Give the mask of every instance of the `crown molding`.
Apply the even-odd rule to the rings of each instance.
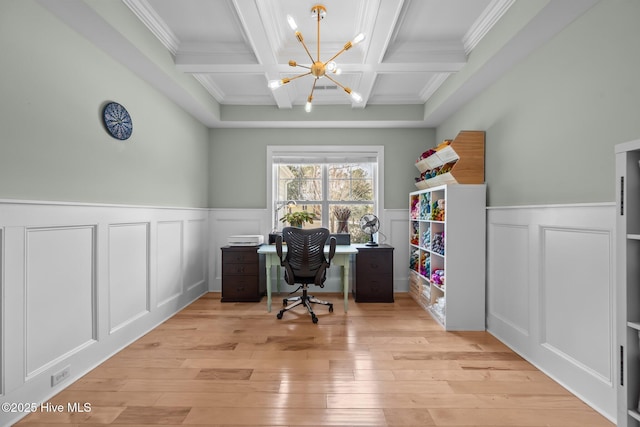
[[[179,40],[166,24],[154,10],[147,0],[123,0],[123,2],[144,24],[174,56],[177,52],[180,44]]]
[[[488,32],[515,2],[515,0],[493,0],[480,17],[474,23],[465,35],[462,40],[464,47],[465,54],[468,55]]]

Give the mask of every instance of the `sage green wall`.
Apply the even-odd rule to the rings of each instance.
[[[614,144],[640,138],[640,26],[637,21],[640,16],[640,3],[636,0],[602,0],[549,42],[524,60],[497,82],[437,128],[437,140],[450,137],[462,129],[486,130],[486,179],[488,186],[488,205],[493,206],[604,202],[614,202]]]
[[[1,0],[0,5],[0,50],[3,56],[0,77],[0,199],[13,199],[194,207],[208,207],[208,129],[142,80],[68,27],[33,0]],[[105,132],[101,120],[102,106],[109,101],[121,102],[133,116],[133,137],[123,142],[112,138]]]
[[[210,180],[209,205],[214,208],[267,208],[266,193],[266,150],[268,145],[383,145],[385,158],[384,197],[383,209],[407,209],[408,193],[416,190],[413,179],[420,174],[413,164],[421,153],[434,145],[435,130],[431,129],[212,129],[210,135],[211,142],[210,155]]]

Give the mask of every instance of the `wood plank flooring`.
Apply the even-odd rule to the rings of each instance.
[[[611,423],[486,332],[446,332],[406,294],[397,294],[394,304],[361,304],[350,300],[348,314],[341,311],[341,295],[330,293],[325,299],[333,300],[337,307],[332,314],[324,307],[317,307],[318,324],[313,324],[302,308],[286,313],[282,320],[276,320],[277,309],[267,314],[265,299],[260,303],[220,303],[220,293],[209,293],[117,354],[51,399],[51,403],[89,402],[92,411],[83,413],[33,413],[17,424],[21,427],[90,426],[346,426],[422,426],[493,427],[504,426],[613,427]]]

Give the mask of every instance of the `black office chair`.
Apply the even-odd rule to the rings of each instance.
[[[323,288],[326,277],[326,272],[335,253],[336,239],[330,236],[329,230],[325,228],[304,229],[293,227],[285,227],[282,232],[276,239],[276,250],[282,265],[285,269],[285,281],[290,285],[300,285],[292,294],[302,288],[302,296],[290,297],[283,300],[283,309],[277,314],[277,318],[281,319],[284,313],[300,305],[304,305],[311,316],[313,323],[317,323],[318,319],[313,310],[311,304],[321,304],[329,307],[329,312],[333,312],[333,304],[316,298],[308,293],[308,285],[313,284]],[[329,240],[329,253],[327,258],[324,253],[325,245]],[[283,240],[286,244],[287,250],[283,258]]]

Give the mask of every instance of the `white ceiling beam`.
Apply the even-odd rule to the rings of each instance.
[[[393,29],[396,25],[404,0],[381,0],[377,2],[376,9],[369,8],[366,12],[362,14],[370,23],[367,29],[369,31],[366,42],[365,65],[370,68],[373,72],[362,74],[357,91],[363,96],[363,103],[352,105],[357,108],[365,108],[372,94],[377,76],[378,67],[381,65],[381,60],[384,56],[390,41],[389,35],[393,33]],[[343,66],[344,71],[348,71],[348,66]],[[375,32],[372,31],[375,23]]]
[[[272,9],[265,7],[261,2],[253,2],[233,0],[233,4],[239,17],[250,44],[252,50],[258,63],[262,65],[261,73],[265,73],[265,87],[269,80],[278,80],[282,78],[277,67],[277,61],[272,47],[269,43],[267,35],[267,29],[272,27],[272,25],[268,25],[265,21],[270,19],[272,23],[274,17],[270,16]],[[272,93],[278,108],[285,109],[292,108],[292,102],[286,90],[274,90]]]

